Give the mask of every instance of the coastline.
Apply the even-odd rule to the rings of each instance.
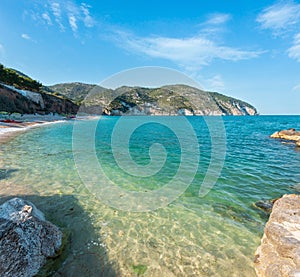
[[[18,122],[11,122],[7,123],[1,121],[7,119],[7,118],[0,116],[0,139],[0,144],[6,142],[11,139],[20,134],[32,128],[53,124],[66,122],[74,119],[69,119],[64,116],[56,115],[39,115],[28,114],[21,116],[14,116],[13,119]],[[98,116],[87,115],[89,116],[79,116],[74,120],[91,120],[99,118]]]
[[[25,115],[21,118],[15,118],[13,119],[19,122],[10,122],[8,123],[4,122],[0,122],[0,144],[6,142],[20,134],[32,128],[34,128],[46,125],[64,122],[68,119],[62,116],[53,116],[49,115],[45,116],[39,115]]]

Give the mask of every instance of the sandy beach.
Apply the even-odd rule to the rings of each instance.
[[[11,118],[12,122],[6,122],[4,121],[8,118],[2,117],[0,117],[0,143],[2,143],[8,141],[8,140],[22,132],[26,131],[31,128],[37,127],[43,125],[52,124],[62,122],[66,120],[66,117],[61,116],[57,115],[23,115],[22,117],[20,116],[15,116]]]
[[[60,115],[38,115],[28,114],[23,116],[19,115],[15,115],[11,117],[0,116],[0,143],[6,142],[8,140],[17,135],[21,132],[27,131],[28,129],[38,127],[44,125],[59,123],[64,122],[70,119]],[[76,116],[76,120],[90,120],[99,118],[99,116],[85,115],[87,116]],[[17,122],[4,122],[7,118]]]

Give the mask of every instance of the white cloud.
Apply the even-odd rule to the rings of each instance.
[[[200,29],[200,33],[204,35],[208,35],[210,38],[214,36],[215,36],[215,39],[218,39],[226,29],[226,23],[233,17],[229,14],[219,13],[216,13],[208,15],[207,20],[202,23],[199,24]]]
[[[275,4],[264,9],[261,14],[257,17],[257,23],[258,21],[263,29],[270,29],[274,35],[278,36],[279,35],[284,37],[282,38],[291,38],[291,36],[294,36],[293,41],[291,47],[287,49],[287,53],[290,58],[294,59],[298,62],[300,62],[300,33],[295,34],[295,30],[299,32],[300,24],[300,4],[293,1],[280,1]]]
[[[231,15],[227,14],[218,13],[210,15],[207,21],[206,20],[206,24],[216,25],[223,24],[227,22],[231,19]]]
[[[293,46],[288,49],[288,56],[293,59],[297,60],[297,62],[300,62],[300,44],[297,44]]]
[[[294,41],[292,47],[289,48],[287,52],[288,52],[288,56],[293,59],[294,59],[298,62],[300,62],[300,33],[299,33],[294,36]]]
[[[87,28],[95,27],[95,21],[90,12],[91,6],[84,3],[82,3],[79,5],[75,3],[76,2],[71,0],[69,1],[58,0],[52,1],[49,0],[48,11],[44,11],[42,14],[42,18],[48,25],[52,25],[52,21],[49,12],[54,17],[55,21],[59,26],[62,31],[66,31],[67,21],[73,33],[77,33],[77,32],[81,25]]]
[[[31,40],[31,38],[27,33],[26,35],[25,33],[21,35],[22,38],[26,40]]]
[[[95,21],[94,20],[91,16],[90,13],[89,8],[91,8],[91,7],[84,3],[81,4],[81,9],[84,16],[83,19],[84,25],[89,28],[93,27],[95,25]]]
[[[65,29],[64,25],[62,23],[62,12],[60,4],[58,2],[55,2],[51,3],[51,9],[54,16],[55,20],[59,26],[62,31],[66,30]]]
[[[75,37],[79,38],[80,32],[85,28],[93,28],[96,24],[96,20],[92,17],[91,12],[92,7],[87,4],[82,2],[78,5],[75,0],[45,0],[46,4],[41,1],[35,1],[34,9],[28,10],[23,11],[23,18],[28,17],[35,22],[40,25],[46,25],[54,27],[59,27],[60,31],[64,32],[70,29],[74,33]]]
[[[52,25],[52,21],[48,13],[46,12],[42,14],[42,18],[45,20],[48,25]]]
[[[76,21],[77,21],[74,15],[70,14],[72,15],[69,15],[69,23],[73,32],[76,32],[78,27]]]
[[[51,2],[51,7],[53,14],[54,15],[56,19],[60,19],[61,17],[61,11],[60,4],[56,2],[52,3]]]
[[[258,16],[256,20],[261,24],[262,29],[271,29],[274,33],[276,35],[280,34],[284,31],[297,24],[299,24],[300,16],[300,5],[292,1],[280,1],[275,4],[264,9]]]
[[[263,52],[259,51],[247,51],[232,47],[220,45],[205,36],[198,36],[182,38],[160,37],[139,37],[125,32],[117,31],[115,38],[120,46],[132,51],[152,57],[157,58],[162,58],[178,64],[186,69],[193,70],[202,66],[210,64],[214,60],[218,59],[223,60],[236,61],[250,59],[258,57]]]

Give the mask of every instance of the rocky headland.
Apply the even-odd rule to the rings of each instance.
[[[81,105],[79,111],[90,114],[121,115],[183,115],[187,116],[200,115],[258,115],[257,110],[250,104],[235,98],[229,97],[219,93],[206,91],[193,87],[181,84],[164,86],[155,88],[135,87],[124,86],[114,89],[110,89],[95,85],[80,83],[65,83],[48,87],[48,92],[60,94]]]
[[[285,195],[274,203],[270,217],[265,227],[263,236],[261,240],[261,244],[257,249],[255,255],[255,270],[258,277],[284,277],[282,276],[291,277],[300,276],[300,195]]]

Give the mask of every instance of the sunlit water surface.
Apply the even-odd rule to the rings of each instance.
[[[270,139],[269,135],[278,130],[294,127],[300,129],[300,116],[259,116],[257,117],[223,117],[226,133],[226,157],[224,166],[219,179],[210,192],[204,197],[199,197],[199,190],[208,167],[210,159],[211,140],[205,121],[202,117],[192,117],[188,118],[196,133],[201,150],[199,167],[193,182],[179,198],[164,208],[145,213],[126,212],[105,205],[87,189],[80,179],[75,166],[72,148],[72,138],[73,122],[60,123],[31,130],[0,146],[1,170],[0,182],[2,199],[6,196],[26,195],[46,214],[47,218],[71,232],[65,256],[51,273],[55,276],[134,276],[143,274],[143,276],[255,276],[253,265],[254,253],[260,242],[267,215],[253,206],[257,200],[277,198],[286,193],[295,193],[300,183],[300,151],[293,145]],[[155,176],[145,177],[131,176],[117,166],[111,148],[111,133],[119,117],[104,117],[98,124],[95,142],[97,156],[106,174],[114,183],[127,190],[140,191],[155,190],[167,183],[176,173],[180,162],[180,145],[178,139],[170,129],[155,123],[146,124],[135,131],[130,140],[130,151],[132,159],[138,164],[145,165],[150,162],[149,147],[155,142],[163,144],[168,155],[164,166]],[[129,127],[138,118],[134,117],[125,118]],[[82,121],[77,124],[87,127],[91,121]],[[166,117],[166,121],[177,121],[177,117]]]

